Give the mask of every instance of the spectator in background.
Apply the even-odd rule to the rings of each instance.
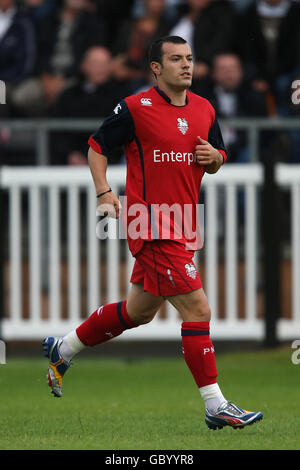
[[[11,97],[19,83],[27,77],[32,71],[35,63],[36,51],[34,28],[28,16],[22,12],[17,6],[14,0],[0,0],[0,80],[5,81],[6,91],[6,105],[0,105],[0,117],[14,117],[14,110],[11,104]],[[29,132],[21,131],[13,131],[8,127],[1,126],[0,131],[0,165],[25,164],[33,163],[32,154],[32,150]]]
[[[256,0],[237,0],[239,1],[234,0],[230,0],[230,3],[231,1],[233,7],[235,10],[240,12],[247,8],[250,4],[254,2]]]
[[[171,25],[166,17],[165,0],[144,0],[144,5],[145,9],[143,15],[137,18],[131,18],[123,23],[112,49],[114,57],[115,69],[116,76],[120,79],[133,80],[133,90],[142,85],[147,78],[148,69],[147,58],[148,48],[150,44],[156,37],[160,37],[165,35],[169,32]]]
[[[232,44],[232,27],[234,15],[231,4],[226,1],[200,0],[186,0],[185,4],[179,6],[177,20],[169,33],[171,35],[177,35],[184,38],[191,46],[195,62],[193,84],[197,87],[197,81],[209,75],[210,71],[211,62],[214,56],[224,50],[228,50]]]
[[[185,4],[178,7],[177,19],[172,29],[170,30],[169,35],[179,36],[183,38],[190,44],[193,53],[194,55],[194,39],[195,25],[201,10],[204,8],[206,2],[203,2],[203,0],[186,0]]]
[[[5,81],[7,92],[7,102],[10,103],[10,95],[18,84],[27,77],[28,77],[33,70],[36,56],[36,47],[34,29],[29,17],[22,13],[17,6],[14,0],[0,0],[0,80]],[[8,107],[6,106],[0,111],[7,111]]]
[[[95,7],[95,13],[99,18],[101,22],[105,22],[107,33],[107,37],[108,39],[107,44],[109,48],[113,44],[123,22],[132,16],[132,11],[134,3],[134,0],[92,0]]]
[[[186,0],[165,0],[165,7],[166,11],[165,13],[168,19],[168,20],[172,21],[176,20],[178,8],[179,7],[186,3]],[[141,16],[144,12],[145,8],[145,1],[143,0],[134,0],[132,9],[131,14],[133,17],[137,17]]]
[[[38,43],[38,58],[36,66],[36,76],[22,85],[14,97],[14,104],[27,115],[47,115],[52,106],[54,106],[57,98],[64,88],[73,83],[74,78],[79,72],[79,65],[86,50],[95,45],[106,45],[105,23],[101,24],[94,14],[90,12],[88,0],[64,0],[61,7],[52,11],[39,24],[37,39]]]
[[[58,9],[59,0],[24,0],[24,8],[26,12],[31,18],[37,29],[41,21],[51,13]]]
[[[214,107],[218,116],[222,118],[251,117],[266,117],[268,113],[267,103],[265,93],[254,89],[245,80],[242,65],[238,56],[230,53],[216,55],[213,61],[211,77],[201,81],[201,87],[199,82],[197,92],[209,100]],[[247,132],[242,130],[237,131],[226,126],[223,130],[223,134],[224,142],[229,154],[228,162],[235,163],[243,163],[249,161],[247,136]]]
[[[92,47],[85,54],[80,66],[81,75],[76,84],[70,87],[62,93],[58,99],[54,112],[54,117],[65,118],[103,118],[107,117],[118,103],[118,102],[129,94],[129,86],[127,82],[121,82],[113,77],[113,63],[110,51],[106,48],[102,47]],[[74,132],[70,133],[62,132],[53,134],[52,145],[52,163],[57,164],[67,164],[76,165],[87,164],[86,158],[88,147],[87,141],[89,136],[89,130],[85,132]],[[121,157],[119,148],[111,157],[112,161],[119,161]]]
[[[236,51],[242,59],[248,75],[257,90],[269,91],[274,97],[278,115],[286,115],[289,98],[289,92],[291,80],[291,75],[297,66],[297,59],[299,55],[299,45],[298,39],[300,20],[300,6],[290,0],[259,0],[251,5],[239,16],[237,24]]]
[[[195,59],[194,77],[193,84],[198,79],[200,79],[208,75],[213,59],[216,55],[232,49],[234,36],[233,33],[234,29],[235,13],[231,3],[226,0],[197,0],[198,6],[201,5],[198,17],[195,23],[193,39],[194,61]]]
[[[107,116],[118,102],[128,94],[129,90],[129,85],[127,81],[119,81],[113,75],[113,61],[109,49],[101,46],[95,46],[87,50],[80,65],[80,75],[75,84],[63,92],[58,99],[55,109],[55,115],[62,117],[98,117],[96,118]]]

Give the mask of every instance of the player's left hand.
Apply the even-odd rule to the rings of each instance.
[[[197,139],[198,139],[198,143],[195,148],[195,154],[197,162],[201,165],[206,165],[204,166],[210,165],[214,163],[218,163],[222,164],[223,160],[221,155],[218,150],[213,147],[210,143],[198,136]]]

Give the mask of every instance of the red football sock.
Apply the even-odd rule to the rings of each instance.
[[[181,331],[183,352],[185,360],[194,378],[196,383],[199,388],[208,385],[213,384],[217,382],[217,372],[214,349],[212,342],[209,336],[209,322],[183,322]]]
[[[99,307],[96,311],[91,314],[89,318],[85,321],[76,329],[76,333],[80,341],[87,346],[95,346],[121,334],[125,330],[139,326],[130,319],[126,309],[126,300],[106,305]]]

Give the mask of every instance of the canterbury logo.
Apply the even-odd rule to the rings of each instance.
[[[152,106],[152,102],[150,98],[141,98],[141,104],[144,106]]]
[[[98,316],[100,316],[102,314],[103,310],[103,307],[105,306],[100,306],[97,311]]]

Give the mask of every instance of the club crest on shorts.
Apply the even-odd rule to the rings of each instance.
[[[185,267],[187,276],[191,277],[192,279],[196,279],[197,273],[197,271],[193,263],[189,263],[191,264],[186,264]]]
[[[187,120],[184,118],[177,118],[177,127],[182,134],[185,135],[189,127],[188,124]]]

